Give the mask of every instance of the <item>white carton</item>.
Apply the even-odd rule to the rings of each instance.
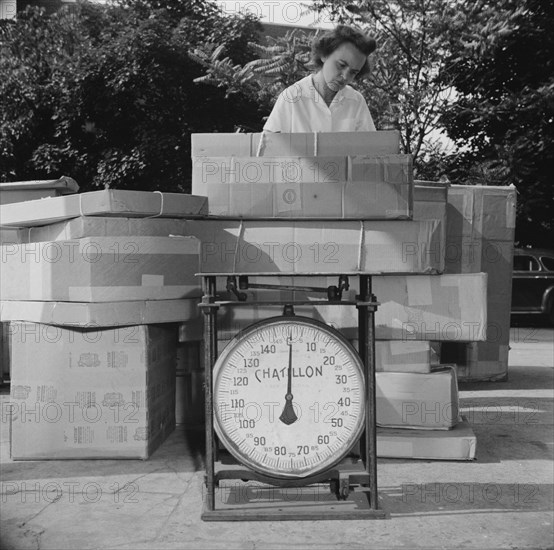
[[[359,156],[327,157],[284,157],[272,158],[246,157],[194,157],[192,189],[195,194],[207,196],[209,201],[209,214],[213,216],[237,217],[248,219],[278,218],[347,219],[410,219],[412,215],[412,159],[410,155],[388,155],[376,157]]]
[[[445,367],[428,373],[376,372],[376,416],[377,426],[403,428],[428,429],[436,430],[441,429],[451,429],[460,421],[458,391],[455,367]]]
[[[377,456],[381,458],[407,458],[433,460],[475,460],[477,442],[475,434],[466,419],[464,419],[450,430],[413,430],[386,428],[377,428]]]
[[[367,273],[371,274],[394,273],[440,273],[443,268],[443,220],[403,221],[366,221],[340,220],[318,221],[301,220],[291,221],[211,220],[190,220],[188,227],[189,234],[197,237],[201,242],[200,266],[202,273],[284,274]]]
[[[202,321],[198,306],[200,298],[190,298],[189,299],[110,302],[67,302],[45,301],[0,301],[0,321],[25,321],[50,325],[69,326],[84,328],[107,327],[117,327],[169,323],[196,323],[201,325]]]
[[[394,129],[389,131],[358,132],[310,133],[200,133],[191,135],[191,156],[245,156],[260,157],[303,156],[371,155],[400,154],[400,133]]]
[[[138,191],[114,190],[106,190],[96,191],[10,204],[0,206],[0,218],[2,226],[12,226],[27,227],[44,225],[58,221],[83,216],[153,217],[178,218],[200,217],[207,214],[207,198],[179,193],[162,193]]]
[[[17,245],[5,245],[0,248],[2,271],[0,282],[0,294],[3,300],[19,300],[97,302],[148,300],[169,300],[200,296],[199,280],[194,276],[198,271],[199,242],[193,237],[95,237],[81,239],[32,243]]]

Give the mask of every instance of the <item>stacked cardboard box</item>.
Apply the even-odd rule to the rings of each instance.
[[[0,205],[58,196],[76,193],[79,189],[77,182],[68,176],[63,176],[55,180],[38,180],[14,182],[0,182]]]
[[[79,189],[77,182],[73,179],[66,176],[63,176],[55,180],[38,180],[14,182],[0,182],[0,205],[58,196],[76,193]],[[10,362],[9,357],[9,345],[8,332],[9,328],[7,323],[0,323],[0,384],[9,379]]]
[[[487,315],[486,340],[476,342],[447,342],[442,345],[441,355],[445,361],[456,363],[460,380],[501,380],[507,378],[510,320],[512,271],[515,224],[516,192],[514,186],[502,187],[474,185],[470,186],[456,185],[447,186],[425,182],[416,182],[415,191],[414,218],[431,219],[438,207],[447,209],[445,260],[445,274],[487,273],[487,284],[486,303]]]
[[[375,316],[378,387],[377,421],[382,430],[400,430],[401,436],[379,431],[378,454],[384,456],[473,459],[474,446],[459,445],[452,453],[453,441],[466,441],[471,429],[459,421],[456,370],[450,366],[431,371],[435,361],[430,340],[476,341],[485,339],[487,275],[472,272],[462,277],[445,275],[446,192],[437,198],[432,188],[415,206],[411,157],[399,154],[399,135],[393,131],[350,134],[296,134],[194,135],[192,140],[193,170],[193,192],[209,196],[209,219],[191,222],[192,233],[201,240],[201,272],[217,275],[221,298],[235,298],[224,291],[226,274],[247,274],[251,283],[328,287],[337,284],[338,275],[372,274],[373,291],[381,304]],[[255,301],[309,299],[303,290],[253,292],[243,289],[252,305],[225,310],[219,320],[220,348],[241,328],[281,311],[271,306],[257,305]],[[296,306],[295,312],[329,322],[351,339],[357,337],[357,311],[350,306],[318,306]],[[413,453],[409,441],[420,437],[419,430],[431,431],[438,444],[429,446],[424,457]],[[343,299],[354,299],[356,289],[344,292]],[[427,215],[414,216],[414,208],[425,209]],[[440,437],[447,429],[449,442],[442,444]],[[397,437],[402,439],[403,445],[393,444]],[[350,285],[356,286],[357,278],[351,277]],[[448,453],[440,448],[449,445]]]
[[[12,369],[11,376],[11,451],[13,459],[58,458],[147,458],[172,430],[175,424],[175,389],[179,323],[198,323],[198,301],[201,291],[195,274],[198,270],[199,244],[195,237],[187,235],[185,219],[206,214],[206,198],[185,195],[107,190],[0,206],[2,223],[10,227],[0,231],[2,264],[0,319],[8,322]]]

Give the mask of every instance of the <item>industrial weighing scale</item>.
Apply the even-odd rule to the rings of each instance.
[[[206,464],[204,509],[201,518],[207,521],[355,519],[388,517],[379,507],[377,486],[374,315],[378,305],[372,293],[371,276],[358,274],[360,292],[354,301],[342,301],[342,293],[349,288],[348,275],[340,275],[338,285],[324,288],[249,283],[249,275],[261,279],[268,273],[202,274],[204,326]],[[281,314],[252,324],[235,336],[219,355],[217,316],[219,308],[254,306],[279,306]],[[317,320],[296,314],[294,308],[302,305],[325,305],[356,306],[359,318],[358,329],[359,354],[337,330]],[[326,299],[248,302],[245,290],[260,291],[271,289],[326,293]],[[226,277],[226,289],[235,299],[222,301],[217,299],[216,277]]]

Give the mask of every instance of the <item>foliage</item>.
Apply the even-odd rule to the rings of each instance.
[[[256,101],[264,115],[268,116],[277,97],[282,90],[297,81],[309,72],[311,42],[315,33],[306,33],[297,29],[293,29],[278,37],[268,37],[268,45],[252,42],[248,45],[259,57],[242,66],[233,64],[232,60],[227,57],[221,59],[223,49],[219,47],[211,50],[205,47],[204,50],[198,49],[193,53],[193,59],[205,67],[205,75],[194,80],[199,84],[207,84],[222,88],[226,91],[226,97],[235,94],[239,97]]]
[[[493,2],[482,0],[466,4],[462,15],[466,22],[452,33],[445,77],[457,88],[457,98],[451,109],[443,114],[442,121],[450,135],[464,150],[464,157],[475,165],[490,167],[491,183],[499,185],[514,184],[518,190],[518,208],[516,230],[516,239],[519,243],[552,248],[554,240],[554,124],[554,37],[551,30],[554,23],[554,4],[539,0]]]
[[[0,180],[48,179],[64,174],[73,176],[84,190],[97,187],[111,187],[137,189],[190,190],[190,133],[195,132],[233,131],[238,119],[254,127],[260,120],[257,103],[226,98],[223,90],[199,87],[193,80],[201,75],[201,67],[188,54],[201,44],[219,43],[237,63],[252,59],[247,45],[257,34],[260,25],[251,17],[225,17],[208,2],[195,2],[162,4],[129,2],[124,5],[102,5],[82,3],[73,11],[62,10],[50,17],[35,9],[19,14],[17,20],[0,22],[0,48],[4,54],[0,61]],[[171,10],[175,4],[183,11]]]

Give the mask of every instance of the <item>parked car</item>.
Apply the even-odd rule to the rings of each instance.
[[[546,316],[550,323],[554,325],[554,251],[542,249],[531,249],[515,248],[514,253],[513,264],[512,297],[511,314],[538,314]]]

